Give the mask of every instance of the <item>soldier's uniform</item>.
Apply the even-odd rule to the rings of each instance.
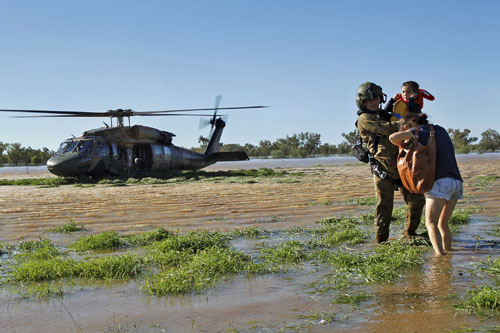
[[[388,139],[389,135],[399,130],[397,122],[390,122],[387,117],[383,114],[384,110],[374,111],[363,110],[358,112],[359,116],[356,125],[362,139],[379,164],[389,177],[381,178],[374,174],[373,177],[376,194],[375,230],[376,234],[375,238],[375,242],[379,243],[387,240],[389,236],[389,230],[393,209],[394,192],[396,183],[400,183],[397,168],[397,163],[398,147],[392,144]],[[399,188],[407,205],[406,226],[403,232],[404,235],[414,236],[419,225],[425,203],[425,198],[423,194],[412,194],[401,185]]]

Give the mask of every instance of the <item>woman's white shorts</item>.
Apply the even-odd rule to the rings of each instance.
[[[457,200],[463,198],[463,186],[462,181],[452,178],[440,178],[435,181],[432,189],[428,192],[426,194],[427,197],[431,197],[440,198],[448,200]]]

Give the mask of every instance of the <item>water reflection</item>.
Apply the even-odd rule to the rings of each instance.
[[[440,257],[436,256],[431,256],[428,260],[424,278],[420,287],[426,294],[425,302],[430,310],[438,310],[443,308],[443,298],[446,298],[452,291],[452,273],[453,269],[452,264],[452,254],[448,254]]]

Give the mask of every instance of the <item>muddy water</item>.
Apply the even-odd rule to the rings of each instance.
[[[480,187],[474,177],[498,174],[500,157],[459,160],[464,179],[466,199],[461,204],[472,201],[486,209],[474,216],[474,221],[454,237],[455,254],[445,258],[434,258],[430,253],[423,268],[410,273],[397,283],[389,285],[371,285],[363,290],[374,296],[357,306],[332,304],[332,297],[311,293],[308,284],[319,279],[324,272],[309,268],[297,272],[235,279],[221,284],[215,289],[195,295],[175,297],[150,297],[140,291],[140,281],[104,285],[76,286],[63,299],[37,300],[22,300],[16,292],[8,289],[0,289],[0,328],[4,331],[97,331],[122,329],[131,331],[212,332],[234,328],[240,331],[265,330],[274,331],[287,325],[298,327],[304,323],[302,331],[432,332],[467,327],[483,328],[500,325],[500,320],[493,318],[486,321],[474,316],[457,316],[452,306],[466,290],[484,282],[468,273],[473,263],[499,254],[499,249],[488,245],[492,237],[487,232],[497,220],[500,209],[500,186],[499,181]],[[259,227],[273,230],[312,225],[321,218],[342,215],[360,215],[371,208],[351,206],[346,200],[373,195],[373,187],[366,165],[331,165],[326,162],[286,169],[290,172],[303,172],[297,183],[271,183],[264,180],[253,184],[230,183],[197,183],[170,185],[137,185],[122,187],[99,186],[87,188],[64,186],[56,188],[18,187],[0,187],[0,241],[14,244],[21,238],[35,239],[41,236],[50,238],[57,244],[68,244],[84,234],[113,230],[124,233],[136,233],[162,226],[168,229],[195,230],[206,229],[230,230],[234,228]],[[69,235],[43,233],[44,229],[66,223],[68,219],[84,224],[90,231]],[[331,313],[336,320],[327,325],[319,325],[319,319],[311,322],[297,316],[313,313]],[[397,203],[401,204],[402,198],[397,194]],[[398,237],[394,227],[391,237]],[[234,244],[245,247],[253,244]]]

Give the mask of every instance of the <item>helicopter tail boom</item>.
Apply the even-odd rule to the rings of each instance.
[[[209,162],[213,162],[213,163],[217,162],[226,161],[238,161],[249,160],[249,158],[246,152],[242,151],[234,151],[230,152],[216,152],[209,154],[206,158]]]

